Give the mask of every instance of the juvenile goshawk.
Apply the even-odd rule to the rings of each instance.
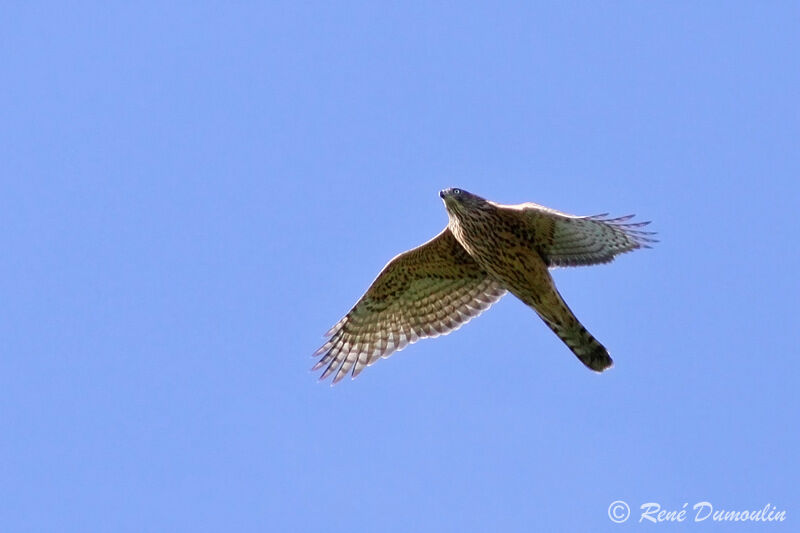
[[[394,257],[383,269],[367,291],[344,317],[326,333],[327,342],[312,355],[320,358],[312,370],[324,369],[320,379],[333,375],[335,384],[351,371],[354,378],[367,366],[420,339],[449,333],[480,314],[509,291],[534,310],[539,316],[588,368],[600,372],[613,365],[608,352],[578,321],[557,290],[548,269],[554,267],[588,265],[611,262],[616,255],[640,248],[648,248],[654,234],[638,229],[650,222],[629,223],[633,215],[607,219],[606,215],[574,216],[532,203],[500,205],[455,187],[440,191],[449,217],[448,226],[429,242]]]

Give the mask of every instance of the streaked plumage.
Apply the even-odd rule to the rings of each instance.
[[[570,215],[531,203],[503,206],[458,189],[448,189],[441,192],[449,217],[448,226],[437,236],[423,245],[398,255],[389,262],[350,312],[326,333],[327,341],[313,356],[320,357],[313,370],[324,369],[320,379],[332,376],[335,384],[350,372],[354,378],[367,366],[420,339],[449,333],[483,312],[509,291],[535,310],[542,319],[589,368],[600,372],[613,364],[605,348],[586,331],[559,295],[547,268],[608,263],[616,256],[654,243],[650,233],[638,229],[650,222],[630,223],[632,215],[608,220],[604,215],[584,217]]]

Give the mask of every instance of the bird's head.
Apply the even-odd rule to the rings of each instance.
[[[457,216],[462,215],[466,212],[482,208],[489,204],[486,200],[465,190],[457,188],[448,188],[440,191],[439,195],[442,199],[448,212],[452,216]]]

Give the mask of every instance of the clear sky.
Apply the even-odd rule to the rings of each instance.
[[[460,2],[266,3],[15,3],[4,6],[0,30],[0,526],[3,532],[296,531],[613,531],[657,526],[637,523],[640,504],[657,501],[668,510],[709,500],[717,509],[758,509],[769,503],[787,511],[787,521],[758,529],[797,529],[800,518],[798,399],[800,144],[800,10],[794,2],[464,3]],[[434,236],[448,220],[437,190],[455,185],[504,204],[532,201],[576,214],[636,214],[659,232],[660,244],[603,266],[553,271],[560,290],[583,323],[610,350],[617,366],[600,376],[587,370],[531,311],[510,296],[451,336],[420,342],[332,388],[309,371],[322,334],[347,311],[389,258]],[[625,499],[634,514],[624,525],[609,521],[609,503]],[[749,530],[708,521],[685,529]]]

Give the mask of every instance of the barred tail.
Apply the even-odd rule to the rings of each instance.
[[[545,321],[548,325],[581,361],[585,365],[589,368],[595,371],[600,372],[612,366],[613,362],[605,347],[598,342],[573,316],[574,323],[565,326],[561,326]]]
[[[566,304],[556,289],[551,284],[551,291],[543,294],[539,300],[530,305],[550,328],[570,349],[580,360],[583,364],[594,371],[601,372],[612,366],[613,362],[605,347],[596,340],[581,324]]]

